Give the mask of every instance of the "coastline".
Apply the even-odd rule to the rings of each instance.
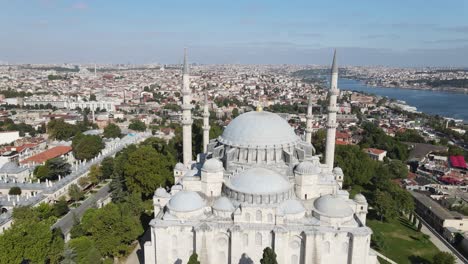
[[[468,88],[452,87],[438,87],[422,86],[418,87],[412,86],[389,86],[376,84],[369,79],[357,78],[356,78],[352,76],[343,76],[342,79],[345,79],[354,80],[359,82],[366,86],[370,87],[387,88],[394,88],[401,89],[414,90],[429,91],[444,92],[462,94],[468,94]]]

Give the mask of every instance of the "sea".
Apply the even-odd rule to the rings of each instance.
[[[359,80],[345,79],[341,78],[338,82],[339,89],[344,90],[358,91],[390,98],[403,101],[408,105],[416,107],[417,111],[433,115],[437,115],[457,119],[462,119],[466,123],[468,123],[468,94],[437,91],[422,90],[398,88],[390,88],[374,86],[369,86]]]

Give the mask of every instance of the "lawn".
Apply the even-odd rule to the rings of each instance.
[[[417,229],[409,222],[404,218],[400,218],[391,222],[382,222],[372,219],[368,219],[367,224],[374,232],[374,237],[377,236],[377,240],[381,240],[381,248],[377,249],[375,245],[372,247],[387,257],[400,264],[407,263],[415,264],[417,263],[430,264],[433,256],[439,251],[423,233],[417,231]]]

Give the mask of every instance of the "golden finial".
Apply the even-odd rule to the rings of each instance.
[[[262,112],[263,110],[263,108],[261,98],[259,98],[259,100],[256,111],[258,112]]]

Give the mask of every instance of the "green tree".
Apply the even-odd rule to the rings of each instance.
[[[115,124],[111,123],[104,128],[103,136],[106,138],[117,138],[121,136],[121,131],[120,127]]]
[[[76,201],[78,201],[84,198],[84,195],[82,191],[78,185],[76,184],[72,184],[69,186],[68,193],[68,194],[71,200]]]
[[[70,124],[66,123],[63,119],[52,119],[47,125],[47,134],[48,132],[50,138],[60,140],[67,140],[74,136],[75,134],[79,132],[79,130],[77,126]]]
[[[188,261],[187,264],[200,264],[200,260],[199,262],[197,253],[193,252]]]
[[[87,210],[83,216],[81,224],[85,232],[94,242],[98,250],[105,256],[121,256],[127,254],[130,249],[129,245],[143,233],[143,228],[139,219],[139,215],[132,214],[132,212],[114,203],[110,203],[99,209],[92,208]]]
[[[239,109],[238,108],[234,108],[232,111],[232,118],[237,118],[235,117],[239,116]]]
[[[344,185],[347,186],[359,185],[362,186],[369,183],[370,179],[373,177],[377,163],[368,157],[358,146],[347,145],[345,146],[337,146],[336,151],[336,162],[337,166],[341,167],[345,175],[344,180]]]
[[[68,163],[62,158],[54,158],[46,161],[44,165],[37,166],[34,170],[34,173],[35,177],[41,180],[49,179],[50,180],[54,180],[58,179],[58,176],[64,176],[68,175],[71,171],[71,165]]]
[[[102,160],[101,165],[102,178],[104,179],[108,179],[112,176],[114,168],[114,158],[112,157],[107,157]]]
[[[313,145],[315,148],[317,153],[323,153],[325,152],[326,136],[326,130],[324,129],[319,129],[317,132],[312,135],[312,141]]]
[[[100,137],[96,135],[84,135],[80,133],[75,136],[72,141],[73,153],[76,159],[83,160],[89,160],[97,156],[100,152],[106,146]]]
[[[406,179],[408,175],[408,167],[406,164],[399,160],[392,160],[387,163],[391,174],[393,179],[398,178],[402,179]]]
[[[95,164],[91,166],[89,171],[88,176],[89,181],[93,184],[97,184],[103,180],[103,174],[100,166],[96,164]]]
[[[95,94],[90,94],[89,101],[97,101],[96,96]]]
[[[398,210],[397,205],[390,194],[386,192],[383,192],[379,190],[378,189],[375,195],[375,203],[374,208],[381,221],[386,220],[388,221],[394,219],[398,216]]]
[[[24,260],[34,263],[59,263],[60,255],[63,250],[64,246],[63,238],[56,232],[50,228],[54,221],[52,220],[37,221],[36,219],[30,219],[26,221],[15,221],[11,227],[5,231],[0,237],[0,264],[15,263],[23,263]]]
[[[100,263],[102,257],[100,251],[96,247],[95,242],[91,238],[86,236],[76,238],[69,240],[69,247],[77,254],[74,258],[77,264]]]
[[[146,125],[145,123],[138,119],[132,119],[128,127],[129,129],[137,131],[145,131],[146,129]]]
[[[16,186],[12,187],[11,187],[8,193],[10,195],[21,195],[22,191],[20,187]]]
[[[53,206],[53,210],[52,208],[53,213],[56,217],[60,217],[68,213],[69,209],[67,202],[64,197],[61,197]]]
[[[433,260],[432,262],[435,264],[455,264],[456,262],[454,255],[448,252],[438,252],[438,253],[434,255]]]
[[[261,264],[278,264],[277,260],[276,259],[276,253],[270,247],[266,247],[263,251],[262,259],[260,261]]]
[[[132,192],[139,192],[145,195],[149,195],[153,193],[156,188],[160,186],[164,186],[172,180],[172,168],[171,159],[163,155],[150,146],[140,146],[134,151],[128,154],[128,158],[123,165],[123,173],[128,189]]]

